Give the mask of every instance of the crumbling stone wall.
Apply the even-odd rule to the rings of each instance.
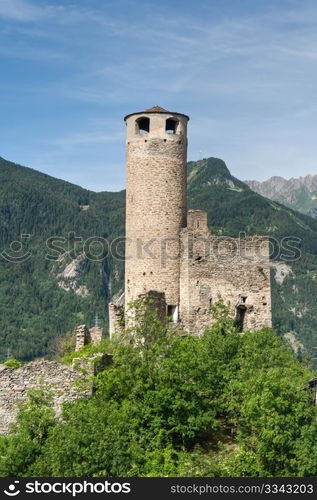
[[[112,361],[112,355],[97,353],[88,359],[80,357],[74,358],[72,367],[55,361],[39,360],[28,363],[17,369],[11,368],[5,365],[0,365],[0,434],[7,433],[11,424],[15,421],[20,404],[27,399],[27,395],[30,390],[43,388],[52,392],[56,414],[60,415],[62,403],[72,401],[80,397],[86,397],[92,394],[94,387],[90,378],[106,368]],[[80,325],[75,332],[77,350],[91,342],[98,346],[102,338],[102,328],[96,326],[89,330],[85,325]]]
[[[89,329],[85,324],[78,326],[75,332],[76,343],[75,350],[78,351],[87,344],[91,343],[97,346],[101,342],[103,334],[103,328],[96,326]]]
[[[13,369],[4,365],[0,365],[0,434],[8,433],[9,425],[15,421],[19,404],[26,400],[28,391],[32,389],[44,388],[53,391],[54,397],[54,408],[58,416],[60,413],[63,401],[72,401],[79,397],[83,397],[91,394],[91,387],[83,391],[76,387],[76,383],[82,376],[81,371],[76,370],[69,366],[63,365],[54,361],[41,360],[28,363],[17,369]]]
[[[88,328],[84,324],[78,326],[75,333],[76,343],[75,350],[77,351],[84,347],[84,346],[90,342],[90,334]]]
[[[221,237],[212,235],[206,231],[206,225],[200,225],[197,229],[190,224],[188,228],[183,230],[181,237],[182,245],[180,291],[180,320],[185,329],[194,333],[201,333],[212,321],[210,309],[220,298],[228,306],[230,314],[243,330],[249,329],[256,330],[266,326],[271,327],[271,296],[269,250],[269,238],[265,236],[256,236],[240,238]]]
[[[109,303],[108,309],[109,311],[109,335],[110,339],[114,336],[120,334],[123,330],[124,307],[123,305],[113,303]]]
[[[103,330],[101,327],[97,326],[96,326],[89,329],[90,337],[90,339],[93,345],[99,345],[102,340],[103,334]]]

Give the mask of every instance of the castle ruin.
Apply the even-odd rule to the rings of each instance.
[[[126,116],[127,134],[126,250],[125,267],[125,292],[116,302],[109,304],[110,336],[120,332],[130,313],[129,307],[132,302],[146,296],[153,300],[161,317],[166,317],[181,330],[200,335],[212,322],[211,306],[221,299],[229,308],[230,313],[241,330],[255,330],[271,326],[271,288],[270,284],[269,239],[266,235],[240,238],[221,237],[210,233],[207,224],[207,213],[200,210],[187,210],[186,196],[187,180],[187,128],[188,116],[156,107]],[[8,432],[11,424],[15,421],[20,403],[26,401],[29,390],[45,388],[54,392],[54,407],[58,416],[64,402],[91,395],[94,389],[92,383],[83,390],[75,384],[88,374],[93,375],[102,370],[112,362],[112,356],[105,354],[96,354],[88,360],[75,357],[72,367],[53,361],[39,360],[28,363],[16,369],[6,365],[0,365],[0,434]],[[76,352],[89,343],[100,345],[103,330],[97,326],[90,329],[81,324],[75,332]],[[309,385],[316,387],[315,379]]]
[[[15,422],[21,404],[27,401],[29,392],[33,390],[43,390],[47,393],[51,393],[53,398],[53,406],[57,416],[61,417],[62,407],[65,402],[71,402],[81,397],[89,397],[94,391],[93,383],[91,378],[111,364],[112,358],[111,354],[96,353],[87,357],[75,357],[70,365],[44,359],[36,360],[25,364],[17,368],[0,363],[0,434],[7,434],[10,430],[11,425]],[[102,329],[97,326],[89,329],[84,325],[79,325],[74,333],[75,341],[75,350],[78,351],[88,344],[99,345],[102,339]]]
[[[151,291],[164,295],[167,318],[182,329],[191,333],[200,334],[212,323],[211,306],[221,300],[229,307],[230,314],[241,330],[249,329],[255,330],[271,326],[271,294],[269,257],[270,251],[268,236],[256,236],[240,238],[223,237],[211,234],[208,229],[206,212],[198,210],[187,210],[187,125],[189,117],[181,113],[168,111],[157,106],[147,110],[130,114],[125,117],[127,130],[126,141],[126,173],[127,177],[126,198],[126,236],[125,287],[124,298],[109,305],[110,336],[121,331],[124,317],[128,317],[130,304]]]

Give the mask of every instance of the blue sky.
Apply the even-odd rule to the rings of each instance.
[[[0,0],[0,56],[1,62],[0,93],[0,156],[94,190],[118,190],[124,187],[125,178],[124,125],[122,118],[125,114],[157,105],[190,115],[188,159],[192,160],[215,155],[224,160],[233,174],[242,179],[265,179],[273,175],[288,177],[317,173],[317,2],[313,0],[35,0]]]

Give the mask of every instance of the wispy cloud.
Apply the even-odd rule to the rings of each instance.
[[[46,9],[40,7],[33,3],[31,3],[25,0],[0,0],[0,17],[12,20],[19,21],[29,21],[37,19],[46,13]]]
[[[0,55],[6,56],[8,67],[0,86],[12,103],[19,97],[25,108],[23,116],[17,102],[16,109],[16,129],[33,122],[35,139],[33,143],[25,139],[25,150],[43,150],[35,165],[45,160],[45,148],[49,149],[50,160],[43,162],[52,168],[55,160],[57,176],[73,164],[72,181],[83,182],[78,165],[88,164],[109,177],[109,184],[117,185],[112,166],[120,164],[124,130],[121,118],[125,113],[157,104],[188,113],[191,117],[189,130],[190,158],[197,159],[201,149],[204,156],[215,155],[228,159],[237,176],[240,168],[242,177],[251,177],[256,164],[259,168],[256,177],[279,163],[283,169],[299,169],[303,157],[312,170],[314,162],[317,170],[317,156],[312,136],[317,118],[317,108],[313,105],[315,94],[317,47],[317,3],[313,0],[300,0],[256,2],[244,2],[250,7],[237,9],[236,0],[218,2],[144,1],[141,9],[138,0],[110,0],[106,2],[79,0],[0,0],[0,17],[5,20],[0,36]],[[49,131],[43,126],[45,115],[50,115]],[[105,157],[106,172],[101,169],[101,157]],[[13,116],[11,105],[6,122]],[[95,123],[89,122],[91,116],[95,116]],[[14,155],[18,146],[12,145]],[[32,151],[28,163],[32,164]],[[33,88],[33,93],[25,90]]]
[[[125,102],[144,91],[149,98],[158,94],[197,93],[208,96],[216,93],[238,95],[241,90],[252,99],[252,95],[265,96],[265,88],[271,93],[272,88],[277,89],[284,85],[297,68],[297,63],[303,59],[314,60],[316,57],[317,35],[310,21],[314,12],[310,8],[305,17],[302,12],[301,27],[289,31],[294,21],[291,15],[288,24],[282,13],[250,16],[244,18],[213,21],[196,26],[191,19],[185,17],[174,21],[164,18],[156,18],[155,27],[151,27],[141,19],[140,24],[127,22],[121,19],[110,19],[92,12],[87,15],[87,22],[98,17],[98,23],[101,27],[105,21],[112,29],[111,34],[122,40],[128,40],[133,50],[122,50],[120,43],[112,39],[111,43],[117,56],[116,60],[98,51],[89,61],[89,69],[77,75],[71,91],[67,80],[58,84],[60,91],[68,97],[88,102],[104,103],[110,100]],[[103,42],[106,47],[109,41],[105,32]],[[98,25],[94,24],[94,29],[98,29]],[[283,24],[284,30],[280,29]]]

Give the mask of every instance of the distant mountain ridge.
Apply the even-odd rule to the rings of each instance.
[[[303,177],[286,179],[279,176],[274,176],[262,182],[251,180],[246,180],[245,183],[254,191],[261,195],[284,204],[301,212],[316,217],[317,215],[317,175],[311,175],[309,174]]]

